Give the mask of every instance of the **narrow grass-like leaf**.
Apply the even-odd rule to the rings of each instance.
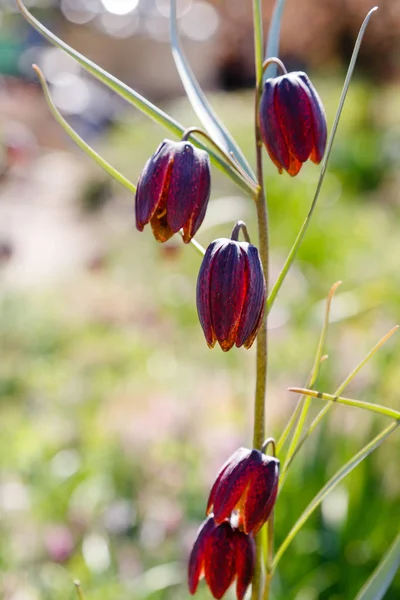
[[[381,339],[367,355],[353,370],[339,386],[335,392],[334,396],[339,396],[370,359],[391,337],[399,328],[397,324]],[[290,461],[287,466],[287,469],[299,451],[306,440],[312,433],[333,406],[333,403],[327,403],[315,418],[305,433],[299,441]],[[309,385],[305,386],[309,388]]]
[[[318,507],[327,495],[355,468],[372,452],[398,427],[399,423],[392,423],[392,424],[384,430],[355,455],[336,473],[314,498],[299,518],[292,528],[289,533],[280,546],[276,554],[273,565],[274,570],[290,544],[311,515]]]
[[[330,313],[333,296],[337,289],[341,284],[340,280],[332,286],[327,297],[326,307],[324,320],[314,362],[309,381],[309,387],[312,388],[317,380],[322,359],[328,330]],[[301,402],[302,406],[297,424],[295,428],[282,470],[282,474],[280,480],[280,488],[281,490],[286,476],[288,466],[290,463],[297,446],[303,430],[311,403],[311,400],[308,396],[302,403],[302,398],[294,411],[296,411]]]
[[[232,154],[234,157],[255,184],[257,180],[255,175],[238,145],[215,113],[199,85],[188,62],[181,45],[178,32],[177,21],[176,0],[171,0],[170,7],[170,33],[172,52],[175,63],[185,91],[193,109],[204,127],[211,137],[225,152],[229,158]]]
[[[18,8],[25,19],[33,27],[45,38],[52,44],[64,51],[73,58],[86,70],[92,75],[107,86],[113,91],[140,110],[144,114],[165,128],[171,133],[180,138],[186,129],[178,122],[138,93],[64,42],[48,29],[30,13],[21,0],[16,0]],[[226,161],[217,154],[205,144],[194,137],[192,141],[199,147],[206,150],[209,154],[213,164],[226,174],[249,195],[254,196],[255,190],[255,186],[245,179]]]
[[[279,57],[279,49],[281,26],[282,17],[285,4],[285,0],[276,0],[275,5],[270,24],[267,40],[267,46],[265,56],[265,60],[274,57]],[[275,64],[271,64],[266,70],[264,74],[264,80],[270,77],[274,77],[277,71],[277,67]]]
[[[280,274],[269,295],[267,302],[267,312],[269,312],[292,264],[296,256],[306,232],[318,200],[327,169],[332,148],[347,94],[364,34],[372,14],[378,9],[375,6],[367,15],[360,29],[355,45],[342,91],[337,111],[329,138],[325,155],[323,160],[315,194],[309,211],[302,225],[298,235],[291,249]]]
[[[387,417],[400,421],[400,412],[378,404],[369,403],[352,399],[319,392],[314,390],[292,387],[294,388],[289,388],[289,391],[300,394],[303,394],[308,396],[325,400],[331,402],[335,402],[341,404],[346,405],[376,413],[381,415]]]
[[[43,74],[37,65],[32,66],[38,77],[43,90],[46,101],[54,117],[74,142],[91,158],[109,175],[134,194],[136,190],[136,186],[131,182],[97,153],[94,149],[81,138],[67,122],[60,113],[56,107],[51,97],[49,89]]]
[[[400,533],[399,533],[375,570],[360,591],[355,600],[379,600],[383,599],[400,566]]]
[[[81,585],[79,581],[75,579],[74,583],[75,589],[77,594],[78,600],[85,600],[85,599]]]

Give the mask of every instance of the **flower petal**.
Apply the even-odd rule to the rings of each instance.
[[[266,299],[266,286],[261,262],[259,253],[256,247],[250,244],[246,247],[242,243],[242,251],[245,256],[246,270],[248,274],[248,282],[246,294],[236,339],[236,346],[239,347],[245,344],[246,349],[250,347],[254,341],[261,323],[264,312]]]
[[[222,478],[230,477],[235,470],[238,464],[242,462],[244,458],[245,458],[250,454],[250,450],[243,448],[239,448],[231,455],[221,468],[217,475],[214,483],[211,489],[207,505],[207,514],[209,514],[213,509],[214,502],[216,493],[220,484]]]
[[[279,472],[279,461],[274,458],[263,455],[262,463],[259,464],[247,493],[243,508],[243,531],[247,534],[252,533],[255,535],[267,520],[274,505],[276,498],[278,488]]]
[[[216,526],[211,515],[202,524],[197,532],[197,536],[190,555],[188,566],[188,584],[189,590],[192,595],[196,592],[200,578],[204,575],[204,564],[207,553],[207,549],[210,537]]]
[[[314,142],[312,152],[310,157],[312,161],[319,165],[324,155],[327,141],[327,128],[325,111],[321,100],[313,85],[305,72],[299,72],[298,76],[310,94],[310,100],[312,116],[313,140]]]
[[[261,461],[261,453],[256,450],[248,450],[241,455],[237,452],[237,456],[233,455],[233,459],[220,478],[219,484],[214,494],[213,512],[216,523],[220,523],[229,518],[232,512],[240,502],[251,482],[254,475],[258,471]]]
[[[152,219],[161,203],[165,205],[166,191],[168,188],[172,165],[172,159],[170,153],[169,140],[164,140],[147,162],[143,170],[139,179],[135,197],[136,226],[139,231],[143,231],[144,226]],[[165,206],[160,211],[165,210]]]
[[[236,571],[237,579],[236,590],[237,600],[243,600],[248,587],[253,579],[255,564],[256,549],[254,540],[251,535],[247,535],[239,531],[235,531],[236,541]]]
[[[216,341],[211,310],[211,275],[214,261],[219,251],[224,244],[229,243],[229,239],[221,238],[211,243],[207,249],[201,265],[197,281],[196,299],[198,315],[207,343],[210,347],[214,347]]]
[[[261,134],[265,145],[271,159],[277,167],[281,174],[282,169],[289,170],[290,162],[289,154],[285,139],[283,135],[279,121],[277,117],[275,106],[275,97],[277,89],[276,79],[272,78],[266,81],[260,104],[260,109],[259,113]]]
[[[236,556],[235,537],[234,532],[229,524],[225,522],[214,528],[210,535],[206,550],[204,569],[205,573],[205,579],[214,598],[219,599],[222,597],[234,580],[236,569]]]
[[[230,240],[228,244],[221,247],[213,264],[211,275],[210,288],[211,295],[210,302],[214,333],[222,349],[227,351],[234,345],[245,298],[247,286],[245,267],[245,261],[238,242]]]
[[[275,111],[280,124],[280,128],[285,139],[289,151],[295,160],[301,163],[306,162],[311,153],[313,146],[312,115],[308,90],[302,83],[295,73],[290,73],[276,79],[276,92],[274,100]],[[293,166],[290,165],[288,171],[293,170]]]
[[[209,157],[207,153],[196,148],[196,158],[198,162],[198,176],[197,194],[193,203],[192,212],[190,218],[183,227],[183,241],[188,244],[200,227],[204,219],[206,212],[210,195],[211,180],[210,165]]]

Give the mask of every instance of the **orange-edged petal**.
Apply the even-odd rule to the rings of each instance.
[[[213,326],[213,321],[211,309],[211,276],[214,261],[219,251],[224,244],[229,243],[229,239],[221,238],[211,243],[207,249],[201,265],[197,281],[196,299],[198,315],[207,343],[210,347],[214,347],[216,342],[216,338]]]
[[[177,232],[186,225],[206,207],[208,202],[210,191],[209,162],[207,153],[197,148],[189,142],[170,142],[173,163],[166,203],[166,213],[168,225],[173,232]],[[186,243],[190,241],[190,236],[186,235]],[[202,177],[204,169],[206,177]]]
[[[216,526],[211,515],[202,524],[197,532],[197,536],[190,555],[188,566],[188,584],[189,590],[192,595],[196,592],[200,578],[204,575],[205,561],[208,550],[207,550],[210,539],[210,537]]]
[[[210,195],[211,183],[210,162],[208,154],[204,151],[195,148],[196,168],[196,177],[193,177],[193,186],[195,191],[195,195],[192,204],[190,217],[183,227],[183,241],[188,244],[200,227],[204,219],[206,212]]]
[[[257,472],[261,462],[261,453],[256,450],[249,450],[242,455],[235,453],[237,456],[227,468],[220,478],[219,484],[214,494],[213,508],[215,521],[220,523],[229,518],[239,503],[246,497],[246,493],[251,485],[253,477]]]
[[[247,284],[246,295],[236,339],[236,346],[239,347],[244,344],[247,349],[251,346],[257,334],[262,321],[262,317],[264,312],[266,299],[266,285],[259,253],[257,248],[250,244],[242,245],[242,252],[244,253],[247,277]]]
[[[305,72],[299,72],[298,75],[309,94],[312,116],[313,140],[313,147],[310,158],[314,163],[319,164],[324,156],[327,139],[327,128],[325,111],[321,100],[313,85]]]
[[[169,141],[165,139],[159,146],[156,151],[147,162],[143,170],[138,182],[135,198],[135,206],[136,226],[139,231],[143,231],[144,226],[151,220],[157,211],[160,214],[165,213],[165,191],[168,187],[172,164]]]
[[[204,567],[205,578],[208,586],[214,598],[219,599],[222,597],[232,583],[234,579],[236,571],[236,554],[235,533],[232,529],[229,523],[226,522],[214,528],[210,534],[206,549]]]
[[[247,491],[242,514],[243,531],[247,534],[252,533],[255,535],[267,520],[271,512],[275,502],[278,488],[279,474],[279,460],[275,458],[264,455],[262,455],[262,462],[259,464],[250,486]]]
[[[301,163],[306,162],[311,153],[313,146],[312,114],[309,99],[309,93],[296,73],[290,73],[276,79],[276,90],[274,100],[275,112],[279,123],[280,129],[285,139],[288,150],[295,160]],[[294,173],[295,169],[292,164],[294,162],[292,158],[288,171]]]
[[[210,284],[210,305],[213,323],[213,330],[222,350],[227,351],[234,345],[247,289],[247,282],[245,268],[245,261],[239,242],[231,240],[221,247],[213,263]]]
[[[253,536],[245,534],[239,531],[235,532],[236,539],[235,543],[236,551],[236,574],[237,578],[236,587],[237,600],[243,600],[248,587],[250,584],[253,578],[255,566],[255,559],[256,551]]]
[[[209,495],[207,506],[207,514],[209,514],[213,509],[216,494],[220,484],[221,480],[224,476],[229,478],[239,463],[245,458],[249,456],[251,450],[244,448],[239,448],[231,455],[221,468],[218,473]]]
[[[272,160],[281,173],[283,169],[288,170],[290,165],[290,160],[288,148],[277,116],[275,105],[275,101],[277,89],[277,79],[271,78],[266,81],[260,103],[259,118],[261,133],[263,141]]]

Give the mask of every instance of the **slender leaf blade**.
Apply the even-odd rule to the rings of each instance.
[[[281,24],[285,2],[287,0],[276,0],[276,1],[268,33],[267,44],[265,59],[266,60],[273,57],[279,57],[279,46],[280,40]],[[277,67],[275,64],[271,64],[266,70],[264,76],[264,80],[270,77],[274,77],[277,71]]]
[[[170,13],[170,34],[172,53],[178,73],[188,98],[194,110],[203,126],[214,141],[229,155],[233,154],[237,161],[254,182],[256,182],[256,178],[251,168],[239,147],[228,131],[218,117],[209,103],[198,82],[188,62],[181,45],[178,32],[177,21],[176,0],[171,0]]]
[[[397,572],[400,567],[400,533],[399,533],[388,550],[375,570],[361,589],[355,600],[381,600],[384,596]]]
[[[64,51],[73,58],[88,72],[147,116],[168,130],[177,137],[181,137],[186,128],[178,122],[127,85],[122,82],[64,42],[48,29],[30,13],[21,0],[16,0],[18,8],[23,16],[31,26],[35,28],[40,34],[52,44]],[[228,176],[247,193],[254,196],[254,187],[239,174],[230,164],[219,156],[205,144],[194,138],[193,140],[196,145],[208,152],[213,163],[215,165]]]
[[[37,75],[41,84],[46,101],[54,117],[64,130],[75,143],[91,158],[110,176],[117,181],[132,193],[136,192],[136,186],[111,165],[86,142],[81,138],[62,116],[55,105],[52,98],[47,84],[43,74],[37,65],[33,65],[33,68]]]
[[[327,483],[314,498],[293,526],[277,551],[273,565],[274,570],[290,544],[303,526],[329,493],[353,470],[370,454],[378,447],[382,444],[385,439],[400,425],[396,422],[385,429],[347,462]]]

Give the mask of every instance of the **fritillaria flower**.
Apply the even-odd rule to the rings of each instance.
[[[305,72],[291,72],[278,77],[268,79],[265,83],[261,99],[259,115],[262,138],[270,157],[280,172],[284,169],[293,176],[299,172],[303,163],[310,159],[315,163],[320,163],[325,151],[327,136],[327,130],[325,112],[321,101],[314,87]]]
[[[220,238],[211,243],[207,249],[199,272],[197,284],[197,306],[199,318],[208,345],[212,348],[218,342],[224,351],[230,350],[234,344],[238,347],[250,348],[254,341],[262,322],[266,298],[266,286],[259,254],[257,248],[250,243],[237,241],[225,238]]]
[[[267,520],[272,510],[277,496],[279,473],[279,460],[254,449],[239,448],[231,456],[223,466],[218,474],[210,493],[207,508],[207,514],[213,513],[216,524],[222,523],[234,513],[238,521],[238,528],[246,534],[252,533],[256,534]]]
[[[136,192],[135,204],[136,208],[136,226],[139,231],[143,231],[144,226],[150,222],[156,241],[165,242],[177,232],[183,228],[183,241],[188,244],[199,228],[205,215],[210,193],[210,164],[208,154],[187,141],[176,142],[168,140],[164,140],[146,164],[140,176]]]
[[[232,528],[229,522],[224,522],[220,524],[216,524],[211,514],[203,523],[198,531],[196,540],[192,549],[189,561],[188,576],[188,584],[191,595],[196,592],[200,578],[204,577],[213,597],[217,599],[221,598],[236,578],[236,594],[238,600],[242,600],[254,574],[255,556],[255,545],[253,537]]]

